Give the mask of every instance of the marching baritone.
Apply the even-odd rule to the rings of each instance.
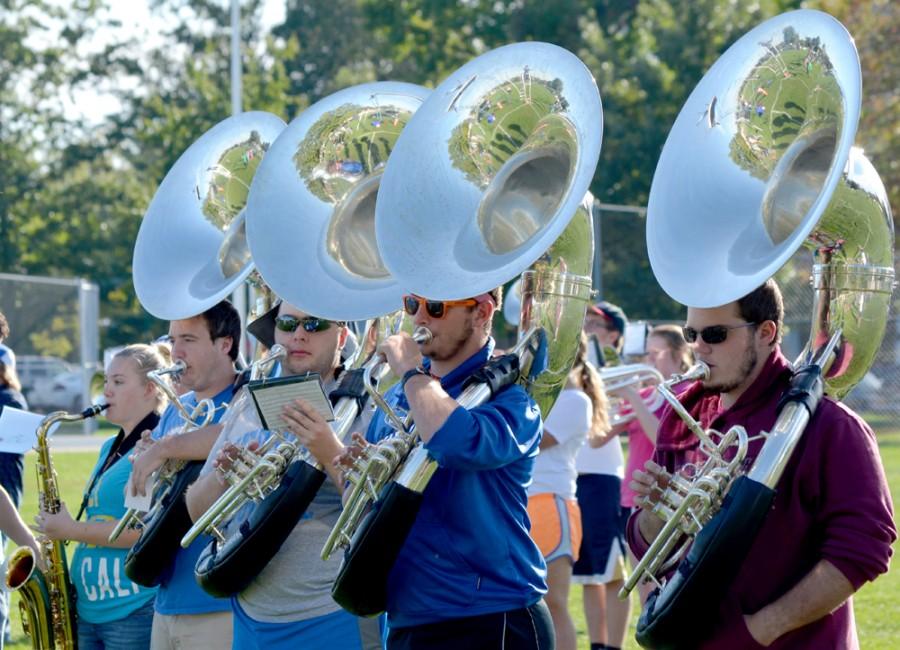
[[[156,589],[144,587],[129,580],[124,571],[124,563],[128,548],[135,543],[139,535],[137,530],[125,530],[113,544],[108,541],[111,532],[125,512],[124,494],[131,468],[129,456],[144,431],[155,428],[167,398],[147,377],[147,373],[165,368],[170,363],[168,347],[137,344],[128,346],[114,356],[105,372],[104,399],[109,406],[105,414],[106,420],[120,427],[118,434],[105,442],[89,480],[81,510],[86,514],[86,521],[80,521],[80,511],[74,520],[63,503],[56,514],[41,513],[36,519],[37,529],[52,540],[73,540],[79,542],[72,561],[72,578],[76,593],[78,647],[82,650],[135,650],[149,648]]]
[[[212,422],[218,422],[232,397],[238,376],[235,368],[241,325],[239,314],[228,301],[222,301],[196,317],[171,321],[169,330],[173,359],[182,361],[187,365],[180,378],[180,385],[190,391],[179,398],[187,412],[192,412],[203,399],[211,399],[215,409]],[[152,650],[174,650],[184,648],[218,650],[230,646],[233,633],[229,602],[208,596],[194,580],[194,567],[209,537],[198,538],[187,550],[179,548],[172,565],[162,579],[156,596],[151,645]],[[222,426],[208,426],[183,433],[185,422],[179,410],[170,404],[152,434],[152,442],[136,456],[130,484],[141,493],[148,478],[169,459],[205,460],[218,436]]]
[[[262,571],[244,591],[231,599],[234,621],[233,649],[238,650],[303,648],[307,650],[377,650],[381,648],[378,620],[358,618],[342,610],[331,598],[331,586],[340,564],[339,556],[324,563],[318,555],[341,511],[341,478],[332,461],[343,450],[343,445],[321,414],[306,401],[297,400],[284,407],[284,419],[288,427],[285,433],[295,436],[327,471],[332,479],[325,482],[290,535]],[[282,377],[318,373],[328,394],[335,388],[342,369],[341,354],[348,337],[348,329],[344,324],[310,316],[284,301],[247,328],[269,347],[279,343],[288,353],[282,364]],[[195,521],[228,487],[217,470],[203,475],[187,492],[188,509]],[[229,447],[226,443],[213,463],[224,469],[230,464]],[[254,431],[243,440],[231,442],[246,447],[251,438],[262,445],[268,432]],[[354,430],[362,430],[362,421],[367,411],[354,422]]]
[[[387,583],[388,649],[439,649],[553,648],[554,636],[552,621],[542,597],[546,590],[546,564],[529,534],[526,492],[541,439],[542,425],[538,406],[520,385],[513,384],[469,411],[456,402],[465,382],[491,358],[495,344],[489,333],[495,311],[500,308],[501,289],[464,300],[436,301],[413,295],[404,296],[404,307],[418,326],[429,329],[434,338],[420,347],[408,334],[391,335],[380,347],[394,373],[403,379],[385,395],[391,406],[409,412],[425,448],[439,465],[424,493],[420,511],[392,569]],[[394,431],[381,412],[375,414],[366,435],[369,442],[378,442]],[[352,462],[353,447],[338,461],[345,466]]]
[[[714,624],[701,647],[709,649],[754,648],[858,648],[851,595],[865,583],[886,571],[896,534],[891,501],[874,434],[858,415],[829,397],[823,397],[777,485],[774,501],[719,609],[705,614]],[[757,434],[772,430],[778,405],[794,373],[778,346],[783,332],[783,305],[779,287],[772,279],[737,301],[713,308],[688,308],[685,337],[693,346],[696,358],[709,366],[709,380],[691,383],[678,399],[703,428],[724,431],[737,424],[744,425],[751,442],[744,463],[749,466],[764,443]],[[635,473],[630,487],[637,493],[635,504],[641,508],[630,518],[626,537],[639,559],[660,530],[663,522],[649,511],[666,482],[666,472],[674,472],[689,463],[703,463],[697,438],[670,408],[660,420],[654,461]]]

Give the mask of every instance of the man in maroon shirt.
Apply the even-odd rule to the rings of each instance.
[[[858,648],[851,595],[866,582],[887,571],[895,534],[891,501],[873,432],[855,413],[829,398],[822,398],[778,484],[774,503],[714,618],[708,612],[698,613],[698,621],[683,623],[710,627],[703,648]],[[781,295],[775,282],[771,280],[737,302],[714,308],[689,308],[685,333],[694,346],[695,357],[710,366],[709,380],[691,385],[681,396],[682,403],[702,426],[724,432],[737,423],[743,425],[751,438],[775,425],[778,403],[793,373],[780,350],[783,310]],[[650,511],[667,473],[704,459],[697,439],[670,408],[660,422],[655,459],[635,473],[630,486],[639,494],[634,503],[642,508],[630,518],[626,538],[638,558],[642,556],[664,523]],[[751,441],[744,468],[750,467],[764,441]]]

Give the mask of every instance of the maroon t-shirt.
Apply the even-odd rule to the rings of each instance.
[[[709,640],[701,647],[711,650],[731,650],[761,647],[749,636],[742,615],[754,613],[786,593],[823,558],[839,569],[856,589],[886,571],[896,535],[890,495],[873,432],[860,417],[841,404],[824,397],[803,434],[777,486],[773,509],[767,516],[722,605]],[[768,358],[758,378],[729,410],[721,410],[719,395],[705,391],[698,382],[682,393],[681,401],[703,427],[725,432],[736,423],[745,427],[750,438],[774,426],[778,401],[789,383],[792,371],[778,348]],[[780,637],[768,648],[859,648],[850,599],[829,615]],[[669,407],[662,416],[654,460],[671,472],[688,463],[705,460],[698,451],[699,441]],[[627,528],[628,543],[639,559],[648,548],[632,515]],[[751,442],[745,466],[751,465],[763,444],[761,439]]]

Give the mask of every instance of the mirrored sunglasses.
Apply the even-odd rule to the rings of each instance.
[[[282,315],[275,318],[275,325],[278,330],[289,333],[295,332],[298,327],[302,327],[305,332],[309,333],[325,331],[331,327],[332,321],[313,317],[299,318],[288,315]]]

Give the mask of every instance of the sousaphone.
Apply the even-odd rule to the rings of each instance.
[[[430,91],[417,85],[396,82],[375,82],[347,88],[320,100],[295,119],[275,141],[253,180],[247,207],[247,240],[260,275],[275,294],[310,315],[340,321],[375,319],[399,309],[403,290],[383,264],[375,241],[375,207],[378,188],[398,137]],[[291,440],[278,443],[260,457],[246,456],[247,473],[231,477],[232,486],[197,522],[182,543],[186,543],[202,530],[218,532],[199,558],[194,572],[199,584],[212,595],[225,596],[241,592],[261,573],[286,540],[327,478],[323,466]],[[346,437],[367,399],[360,381],[362,370],[378,339],[389,335],[385,319],[370,323],[356,355],[346,362],[340,385],[332,394],[336,417],[333,429],[340,440]]]
[[[648,648],[697,647],[709,627],[695,622],[696,612],[716,612],[770,508],[778,483],[823,391],[838,399],[847,394],[871,366],[884,333],[893,285],[893,225],[883,183],[861,151],[853,147],[861,105],[861,77],[858,56],[851,37],[838,21],[824,13],[804,10],[787,13],[766,21],[739,39],[712,67],[686,101],[668,137],[653,179],[648,209],[647,243],[652,269],[663,289],[674,299],[691,307],[714,307],[734,301],[763,284],[802,246],[813,252],[814,303],[810,337],[773,428],[747,475],[740,474],[740,463],[729,463],[725,447],[746,448],[742,427],[702,435],[721,443],[719,450],[707,445],[712,471],[697,475],[669,504],[678,516],[670,518],[626,587],[647,575],[662,585],[648,599],[637,628],[637,641]],[[672,577],[662,577],[669,553],[679,545],[690,546]],[[711,481],[721,481],[719,489],[710,491]],[[699,495],[696,508],[686,503]]]
[[[495,49],[465,64],[437,87],[410,121],[399,138],[379,189],[375,223],[378,248],[386,266],[406,291],[434,299],[461,299],[487,292],[523,274],[520,342],[512,353],[490,363],[497,384],[476,381],[461,394],[459,402],[470,409],[517,380],[525,385],[545,414],[550,409],[571,368],[590,291],[593,236],[588,189],[599,157],[602,132],[602,111],[599,93],[590,72],[578,58],[564,49],[544,43],[523,43]],[[385,608],[387,577],[417,516],[423,492],[437,466],[417,440],[414,427],[392,413],[391,419],[402,424],[398,435],[369,447],[365,459],[351,473],[354,488],[323,552],[323,558],[342,546],[347,549],[331,594],[342,607],[358,615],[374,615]]]
[[[197,316],[231,294],[252,273],[253,265],[245,235],[245,207],[252,180],[269,147],[285,126],[280,118],[266,112],[247,112],[223,120],[198,138],[178,159],[159,186],[144,217],[135,243],[133,265],[133,279],[138,298],[144,308],[158,319],[176,320]],[[181,538],[191,525],[182,494],[196,478],[204,462],[191,460],[154,495],[153,517],[145,522],[140,537],[126,557],[125,570],[131,579],[146,586],[155,586],[172,562]]]

